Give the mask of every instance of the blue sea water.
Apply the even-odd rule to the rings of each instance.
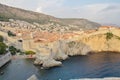
[[[95,54],[91,54],[84,56],[79,56],[71,57],[68,59],[64,61],[63,60],[63,65],[60,67],[56,67],[45,70],[46,69],[41,69],[40,66],[37,66],[33,65],[33,60],[25,59],[21,59],[13,60],[8,64],[1,68],[0,71],[2,71],[5,73],[2,75],[0,75],[0,80],[25,80],[34,74],[38,77],[39,80],[68,80],[72,79],[89,78],[95,78],[112,77],[120,77],[120,53],[93,53]]]

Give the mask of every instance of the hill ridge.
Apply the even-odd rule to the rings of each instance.
[[[100,25],[101,27],[101,25],[95,22],[90,21],[86,19],[76,18],[57,18],[53,16],[48,15],[41,13],[35,12],[28,10],[18,8],[12,7],[5,5],[4,5],[0,3],[0,20],[3,21],[9,21],[9,19],[12,19],[25,21],[30,23],[34,23],[35,22],[39,24],[47,24],[51,23],[58,24],[60,26],[64,26],[64,27],[66,26],[71,28],[71,27],[76,29],[74,30],[81,29],[95,29],[99,27]]]

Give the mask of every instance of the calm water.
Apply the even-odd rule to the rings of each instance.
[[[2,68],[1,71],[4,71],[4,75],[0,76],[0,80],[25,80],[33,74],[37,74],[36,75],[39,79],[40,80],[60,80],[58,79],[65,80],[81,78],[95,78],[112,77],[120,77],[120,53],[101,53],[99,54],[90,54],[86,56],[82,56],[72,57],[65,61],[63,61],[63,66],[61,67],[56,67],[46,70],[40,69],[40,67],[34,66],[32,63],[34,62],[31,60],[13,60],[7,65]]]

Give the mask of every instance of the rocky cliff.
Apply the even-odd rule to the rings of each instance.
[[[114,28],[112,29],[108,28],[110,29],[99,30],[92,32],[88,34],[89,33],[84,33],[81,35],[77,36],[77,39],[75,36],[75,39],[69,40],[71,39],[67,40],[63,40],[54,42],[51,47],[48,47],[52,50],[48,50],[50,51],[46,54],[50,54],[48,56],[51,61],[53,61],[50,59],[53,59],[57,61],[58,60],[65,60],[68,56],[81,55],[86,55],[90,52],[100,52],[105,51],[120,52],[120,29],[118,28]],[[57,66],[54,63],[53,65],[51,64],[53,67],[54,65]],[[44,65],[43,65],[43,67],[47,67]],[[58,67],[58,62],[57,65]],[[38,54],[40,54],[39,52]],[[43,64],[45,63],[41,63]],[[38,58],[39,60],[39,57]]]
[[[69,42],[63,41],[56,41],[55,43],[54,41],[51,47],[49,45],[49,48],[47,48],[43,51],[44,50],[39,48],[40,52],[37,53],[36,57],[35,64],[37,64],[41,65],[46,68],[47,67],[49,67],[58,66],[62,64],[59,60],[64,60],[68,58],[68,56],[81,55],[85,55],[89,52],[91,51],[90,47],[80,42],[72,41],[67,41]]]
[[[115,35],[113,35],[111,39],[107,40],[107,34],[98,34],[100,35],[96,35],[86,38],[84,38],[83,43],[84,43],[89,46],[91,46],[89,47],[93,50],[91,51],[98,51],[96,52],[103,51],[111,51],[120,52],[120,42],[119,44],[120,40],[119,37]]]

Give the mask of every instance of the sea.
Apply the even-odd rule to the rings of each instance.
[[[99,53],[91,53],[87,55],[82,56],[78,56],[70,57],[66,60],[61,62],[64,63],[61,66],[57,67],[50,68],[48,69],[44,69],[40,66],[36,66],[33,64],[34,60],[32,59],[14,59],[10,62],[1,68],[0,67],[0,72],[2,72],[4,73],[0,75],[0,80],[27,80],[30,76],[35,75],[40,80],[71,80],[75,79],[90,78],[96,78],[113,77],[120,77],[120,53],[108,52],[103,52]]]

